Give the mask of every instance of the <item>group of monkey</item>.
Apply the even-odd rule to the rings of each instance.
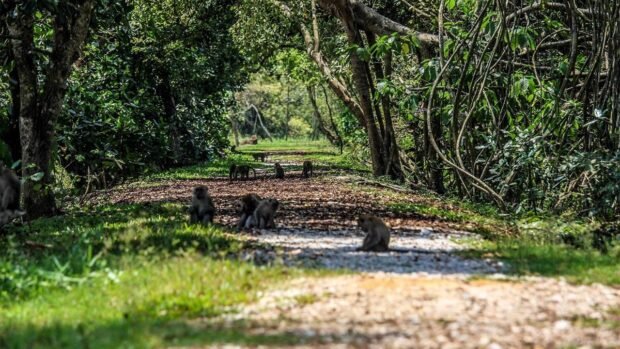
[[[262,229],[276,229],[275,215],[280,205],[279,200],[272,198],[261,198],[258,194],[251,193],[243,196],[237,203],[237,212],[239,216],[236,226],[238,230],[255,228]],[[21,182],[12,170],[3,168],[0,173],[0,227],[15,218],[23,216],[25,212],[21,211],[20,206]],[[366,233],[362,246],[356,250],[363,251],[389,251],[390,230],[380,218],[370,215],[361,215],[357,222],[359,227]],[[199,186],[194,188],[191,203],[189,209],[190,223],[212,224],[217,210],[206,186]],[[312,165],[311,161],[305,161],[303,167],[302,176],[307,178],[312,172]],[[276,163],[276,178],[278,178],[278,167],[283,177],[283,171],[280,165]],[[234,166],[236,173],[241,166],[232,165],[231,170],[231,180]]]
[[[241,197],[237,204],[237,212],[239,216],[236,227],[239,230],[255,228],[262,229],[275,229],[276,225],[274,220],[276,212],[280,205],[279,200],[272,198],[262,199],[258,194],[250,193]],[[389,245],[390,239],[390,230],[380,218],[370,215],[361,215],[357,221],[358,225],[366,234],[361,247],[357,248],[358,251],[366,251],[383,252],[390,251]],[[206,186],[199,186],[194,188],[191,204],[189,209],[190,223],[197,224],[195,223],[212,224],[216,211],[215,206]]]
[[[240,179],[242,180],[251,178],[249,177],[250,171],[252,171],[254,175],[254,178],[256,178],[256,170],[248,165],[242,165],[232,164],[229,169],[229,181]],[[304,161],[302,168],[302,172],[301,177],[306,178],[313,176],[313,165],[311,161]],[[280,163],[276,162],[274,165],[274,171],[275,169],[274,177],[277,179],[284,179],[285,175],[284,170]],[[255,159],[261,159],[264,161],[266,154],[254,154]]]
[[[276,212],[280,205],[278,200],[271,198],[262,199],[259,195],[251,193],[243,196],[238,202],[237,211],[240,215],[237,225],[237,230],[254,228],[265,229],[276,228],[274,219]],[[212,224],[215,216],[216,210],[215,206],[206,186],[198,186],[193,189],[192,199],[189,210],[190,219],[190,223]]]

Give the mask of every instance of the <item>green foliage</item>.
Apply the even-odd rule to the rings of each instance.
[[[97,9],[95,32],[85,47],[83,60],[73,74],[64,109],[59,121],[58,140],[58,153],[60,161],[81,185],[101,186],[116,182],[150,168],[157,169],[173,165],[199,162],[219,156],[228,143],[227,112],[232,100],[232,92],[242,79],[238,52],[230,44],[228,29],[235,21],[235,13],[231,10],[232,0],[229,4],[213,1],[131,1]]]

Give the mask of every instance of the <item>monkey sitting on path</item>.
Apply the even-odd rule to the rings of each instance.
[[[355,250],[362,251],[385,252],[389,251],[390,234],[390,230],[380,218],[370,215],[361,215],[358,220],[358,226],[367,234],[363,241],[363,245]]]
[[[197,223],[208,224],[213,223],[215,212],[215,207],[206,187],[204,186],[199,186],[193,189],[193,195],[191,205],[189,210],[190,216],[190,223],[194,224]]]
[[[313,166],[312,162],[307,160],[308,161],[304,161],[303,165],[302,174],[302,178],[308,178],[311,176],[313,176]]]
[[[248,223],[251,223],[252,217],[262,198],[256,194],[251,193],[245,195],[239,200],[238,207],[238,211],[241,215],[239,220],[237,224],[237,229],[240,230],[247,227]]]
[[[284,179],[284,170],[280,164],[276,162],[274,165],[275,169],[275,178],[278,179]]]

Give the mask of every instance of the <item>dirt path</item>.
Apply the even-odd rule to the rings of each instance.
[[[265,294],[261,301],[228,318],[232,322],[242,319],[250,324],[250,330],[259,333],[289,333],[304,339],[307,347],[412,348],[568,348],[572,347],[595,348],[620,348],[620,332],[609,327],[605,321],[613,321],[613,316],[604,311],[612,304],[617,304],[620,293],[616,290],[600,286],[572,286],[560,281],[541,279],[516,282],[485,280],[466,280],[451,278],[436,278],[388,275],[374,273],[315,280],[298,280],[284,288]]]
[[[196,326],[209,326],[216,322],[237,326],[239,319],[253,333],[289,334],[302,339],[300,347],[447,348],[620,348],[620,289],[601,286],[575,286],[556,279],[533,278],[508,281],[503,273],[507,267],[495,260],[468,260],[458,255],[462,239],[479,239],[476,235],[458,230],[458,225],[413,214],[402,215],[388,210],[386,193],[350,186],[343,178],[324,178],[309,180],[290,178],[282,182],[270,179],[230,183],[226,180],[178,181],[150,187],[146,197],[141,189],[127,189],[113,192],[108,200],[113,202],[188,201],[193,186],[204,183],[210,188],[219,211],[218,224],[234,225],[234,204],[244,193],[255,192],[264,197],[275,197],[283,203],[278,216],[279,229],[263,232],[254,238],[275,247],[286,264],[356,270],[353,275],[316,279],[303,279],[270,291],[261,296],[260,301],[224,318],[194,321]],[[368,211],[384,218],[393,229],[393,247],[410,251],[403,253],[360,253],[353,249],[360,244],[363,235],[354,228],[356,216]],[[421,199],[412,196],[407,199],[414,203]],[[486,274],[485,280],[475,277]]]

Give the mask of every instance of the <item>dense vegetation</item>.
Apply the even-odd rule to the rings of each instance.
[[[368,159],[375,175],[423,185],[436,191],[476,200],[490,200],[509,210],[549,210],[610,218],[618,215],[619,180],[618,53],[618,4],[614,1],[578,1],[570,5],[550,2],[441,1],[433,4],[422,1],[316,1],[290,6],[283,1],[108,1],[55,2],[51,1],[2,3],[2,114],[2,156],[8,163],[22,159],[24,178],[40,180],[36,185],[26,181],[24,201],[32,216],[51,210],[60,179],[77,190],[107,186],[144,171],[209,160],[223,153],[231,127],[236,137],[255,133],[261,137],[324,136],[337,146],[346,142],[358,156]],[[27,127],[18,132],[19,117],[32,112],[55,125],[48,131],[46,122],[33,122],[33,133],[45,135],[37,145],[40,149],[29,153]],[[30,50],[23,58],[18,43],[28,43]],[[27,100],[31,89],[37,98]]]

